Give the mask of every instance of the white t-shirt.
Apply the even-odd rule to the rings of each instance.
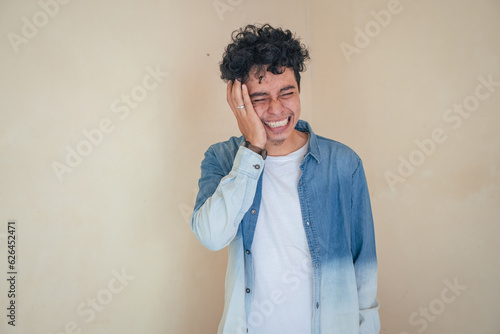
[[[308,143],[300,149],[286,156],[274,157],[269,155],[266,160],[262,183],[262,199],[251,251],[253,255],[254,282],[253,297],[251,308],[248,318],[248,328],[250,334],[266,334],[295,333],[306,334],[312,332],[313,290],[312,266],[310,253],[303,225],[297,187],[300,175],[300,164],[307,150]]]

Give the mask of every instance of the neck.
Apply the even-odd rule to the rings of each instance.
[[[285,140],[281,142],[276,142],[268,141],[266,144],[266,149],[269,156],[284,156],[289,154],[299,149],[304,146],[307,142],[308,138],[308,134],[304,132],[299,131],[295,129],[292,134]]]

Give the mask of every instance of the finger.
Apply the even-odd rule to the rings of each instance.
[[[254,108],[253,110],[253,105],[250,98],[248,91],[248,87],[244,84],[242,86],[242,91],[243,103],[245,106],[245,110],[246,108],[248,113],[249,112],[255,113]]]
[[[240,80],[236,80],[234,85],[233,86],[233,101],[234,105],[238,110],[242,112],[246,112],[245,108],[237,108],[245,105],[244,104],[244,103],[242,95],[242,88],[241,90],[242,84]]]
[[[232,97],[232,93],[233,81],[229,80],[227,85],[226,94],[226,99],[231,108],[232,110],[233,108]]]
[[[236,86],[234,81],[229,81],[227,86],[227,90],[226,97],[228,103],[234,115],[238,118],[239,114],[238,113],[238,108],[236,108],[236,104],[234,100],[233,95],[234,86]]]

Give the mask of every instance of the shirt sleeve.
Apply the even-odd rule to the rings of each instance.
[[[240,223],[244,215],[249,209],[253,202],[259,178],[263,170],[264,162],[262,156],[244,147],[240,147],[235,157],[231,171],[225,176],[213,148],[209,148],[201,165],[201,177],[199,181],[199,192],[197,196],[194,212],[191,218],[191,229],[203,245],[209,249],[215,251],[224,248],[232,241],[236,234]]]
[[[361,159],[357,168],[353,174],[352,179],[353,190],[352,205],[352,248],[354,265],[358,295],[359,309],[359,334],[378,334],[380,330],[380,322],[378,310],[379,304],[376,298],[377,288],[377,278],[378,272],[375,242],[374,227],[367,183]]]

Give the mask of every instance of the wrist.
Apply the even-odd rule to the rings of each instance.
[[[267,155],[267,151],[265,148],[261,148],[252,144],[251,144],[248,140],[243,143],[243,146],[262,156],[264,160],[266,159]]]
[[[260,149],[265,149],[266,144],[266,140],[263,140],[259,138],[252,137],[248,137],[244,136],[245,140],[249,142],[250,144],[251,145]]]

